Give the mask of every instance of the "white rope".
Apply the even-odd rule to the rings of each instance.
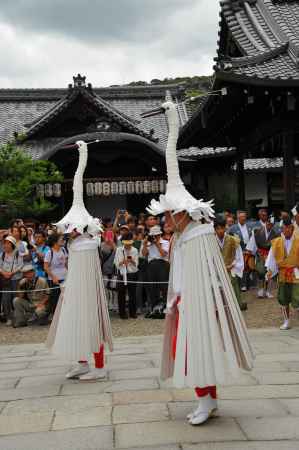
[[[149,284],[158,285],[162,284],[164,285],[168,285],[168,281],[128,281],[130,280],[124,281],[125,280],[115,279],[103,278],[103,281],[112,282],[114,285],[114,283],[127,284],[142,284],[151,285]],[[32,292],[41,292],[53,290],[61,289],[62,285],[58,286],[40,289],[24,290],[0,290],[0,293],[22,293],[27,292],[25,293]]]

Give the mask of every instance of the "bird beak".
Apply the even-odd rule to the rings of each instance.
[[[61,148],[64,150],[76,150],[80,147],[76,144],[71,144],[73,145],[66,145],[63,147]]]
[[[141,113],[141,117],[144,118],[150,117],[166,113],[163,107],[159,107],[154,109]]]

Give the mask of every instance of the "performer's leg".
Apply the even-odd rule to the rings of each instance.
[[[283,318],[283,323],[280,327],[281,330],[288,330],[290,327],[290,313],[289,304],[291,303],[292,289],[292,285],[291,285],[287,283],[281,283],[279,284],[278,295],[278,300],[281,307],[281,310]]]
[[[122,283],[118,283],[118,298],[119,314],[120,318],[125,319],[129,318],[128,317],[126,311],[126,304],[125,306],[126,300],[126,291],[127,287],[121,282]]]
[[[95,368],[88,372],[87,374],[80,376],[80,381],[93,381],[101,379],[104,379],[106,376],[106,371],[104,368],[104,345],[102,344],[99,349],[99,352],[95,353],[94,352],[94,356]]]
[[[196,410],[192,413],[187,416],[191,425],[198,425],[202,424],[208,420],[208,419],[214,415],[217,410],[217,395],[216,386],[207,386],[203,388],[199,387],[195,388],[195,392],[199,400],[199,404]]]
[[[131,282],[128,285],[129,307],[129,316],[136,319],[137,318],[136,309],[136,289],[137,285],[134,283],[132,282],[137,280],[137,274],[130,274],[127,280]]]

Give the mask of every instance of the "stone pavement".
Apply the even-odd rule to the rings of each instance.
[[[42,344],[0,346],[0,450],[109,450],[113,449],[182,450],[299,450],[299,328],[284,332],[272,329],[249,331],[257,355],[252,375],[246,375],[236,384],[220,388],[219,415],[203,427],[192,427],[186,423],[185,416],[195,405],[193,392],[189,390],[173,390],[171,384],[159,381],[159,363],[161,347],[161,336],[123,338],[115,340],[115,352],[107,358],[108,377],[105,381],[90,383],[67,381],[64,377],[70,365],[49,355]]]

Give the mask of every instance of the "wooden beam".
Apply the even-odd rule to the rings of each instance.
[[[237,149],[236,158],[237,169],[236,172],[237,181],[238,201],[238,208],[240,209],[244,209],[245,207],[245,183],[244,162],[244,149],[242,145],[239,145]]]
[[[294,152],[294,134],[285,134],[282,136],[283,158],[283,176],[284,198],[284,209],[289,212],[293,207],[295,203],[295,175]]]

